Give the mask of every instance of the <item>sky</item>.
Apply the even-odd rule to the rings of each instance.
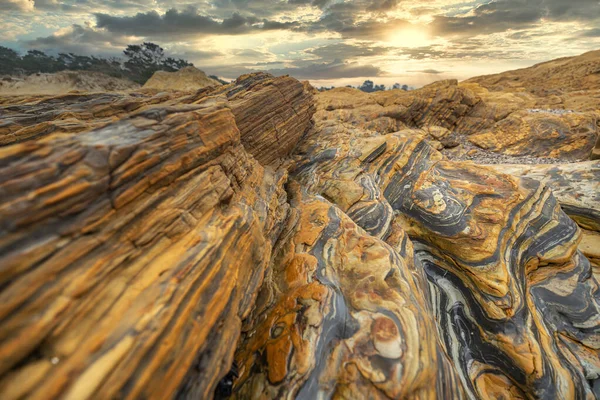
[[[529,66],[541,61],[578,54],[600,48],[600,0],[355,0],[86,0],[0,0],[0,45],[24,52],[32,48],[52,53],[65,52],[101,56],[120,56],[126,45],[150,41],[161,45],[168,55],[186,59],[207,73],[228,79],[253,71],[266,71],[276,75],[288,74],[317,86],[359,85],[366,79],[389,86],[396,83],[417,87],[441,79],[461,79]]]

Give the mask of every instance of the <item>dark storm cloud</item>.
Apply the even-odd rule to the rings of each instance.
[[[273,15],[278,14],[283,14],[292,12],[301,7],[314,6],[318,8],[322,8],[326,6],[328,2],[327,0],[317,0],[313,1],[309,0],[214,0],[210,2],[211,12],[222,18],[230,15],[235,12],[241,13],[243,15],[251,15],[263,18],[268,18]]]
[[[265,10],[261,16],[256,10],[254,14],[249,9],[242,7],[246,0],[229,0],[212,3],[220,8],[216,14],[223,14],[223,9],[232,10],[240,9],[229,16],[222,19],[207,15],[201,14],[194,8],[189,8],[183,11],[174,8],[161,15],[154,10],[132,16],[115,16],[103,13],[95,14],[98,27],[124,34],[143,36],[205,34],[243,34],[260,31],[273,30],[283,30],[300,31],[316,33],[323,32],[338,32],[345,38],[353,38],[367,40],[373,40],[384,39],[391,31],[412,26],[407,20],[393,19],[383,22],[373,19],[358,21],[357,17],[361,15],[374,4],[381,9],[392,5],[387,1],[371,3],[362,1],[343,3],[334,3],[325,8],[320,19],[307,23],[292,20],[286,21],[275,21],[264,18],[265,14],[271,14],[274,10],[266,5],[260,9]],[[275,2],[276,8],[284,8],[287,3]],[[259,0],[259,4],[265,0]]]
[[[431,26],[438,36],[453,35],[467,35],[488,34],[505,31],[509,29],[526,29],[544,21],[562,22],[567,21],[589,21],[600,18],[600,5],[598,0],[500,0],[481,5],[473,10],[468,16],[436,16]]]
[[[383,21],[379,19],[378,12],[388,11],[395,6],[397,2],[385,0],[368,1],[360,0],[355,1],[340,3],[332,3],[323,8],[323,12],[321,16],[318,20],[306,25],[302,26],[302,30],[313,33],[326,32],[332,32],[339,33],[344,38],[350,38],[364,40],[384,40],[390,32],[412,26],[411,22],[401,19],[387,19]],[[364,19],[365,15],[373,17],[369,19]]]
[[[169,35],[173,36],[182,35],[217,34],[238,35],[258,31],[281,29],[291,29],[298,24],[293,22],[280,23],[234,13],[231,17],[219,21],[209,16],[201,15],[195,8],[180,11],[171,8],[162,15],[155,11],[144,13],[139,13],[134,16],[126,16],[122,17],[99,13],[95,14],[97,27],[116,33],[141,36],[154,36]]]
[[[367,8],[368,11],[375,11],[380,12],[389,11],[397,7],[397,6],[400,1],[398,0],[374,0]]]

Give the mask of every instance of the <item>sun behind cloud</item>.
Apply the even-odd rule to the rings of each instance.
[[[404,27],[402,28],[391,32],[386,39],[387,43],[396,47],[412,48],[416,48],[429,46],[433,43],[433,39],[429,33],[425,29],[417,27]]]

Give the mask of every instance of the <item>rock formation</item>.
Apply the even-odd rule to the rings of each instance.
[[[160,71],[155,72],[151,78],[144,84],[143,88],[146,89],[169,90],[174,90],[187,91],[200,89],[209,86],[218,86],[222,84],[217,81],[208,77],[204,72],[192,66],[186,67],[174,72]]]
[[[455,146],[450,142],[485,134],[521,114],[510,101],[491,103],[473,83],[441,82],[416,91],[364,94],[345,88],[314,95],[312,88],[293,79],[260,73],[242,76],[233,84],[186,91],[82,94],[3,99],[0,117],[0,298],[0,392],[2,399],[183,398],[541,398],[590,399],[600,396],[600,310],[598,161],[533,167],[487,166],[450,160],[437,150]],[[558,141],[535,147],[548,158],[575,159],[595,145],[597,127],[585,125],[593,112],[559,120],[568,126],[568,144]],[[533,130],[522,129],[524,139],[534,141]]]
[[[57,132],[0,149],[2,260],[1,388],[2,398],[43,398],[64,396],[68,398],[166,398],[178,393],[200,399],[210,396],[220,378],[228,372],[243,318],[250,310],[270,259],[270,250],[279,233],[288,209],[284,188],[285,172],[266,169],[243,148],[239,135],[254,137],[264,151],[283,156],[281,148],[266,148],[247,117],[256,118],[282,135],[300,137],[309,125],[313,100],[300,83],[288,78],[273,79],[265,75],[246,78],[219,94],[197,93],[157,107],[148,106],[157,99],[145,98],[146,107],[113,122],[84,132]],[[248,114],[246,99],[256,91],[277,99],[276,109],[262,108],[267,114],[277,110],[277,115]],[[70,98],[55,98],[55,108],[68,107]],[[288,97],[274,97],[281,89]],[[40,107],[34,102],[23,107]]]
[[[138,84],[126,79],[116,78],[99,72],[85,71],[62,71],[55,73],[41,73],[28,76],[23,78],[11,77],[5,77],[0,80],[0,95],[5,96],[31,95],[34,94],[56,95],[74,91],[87,92],[126,91],[139,88]]]
[[[466,81],[477,83],[493,91],[528,92],[543,98],[555,95],[555,100],[560,99],[562,94],[592,90],[598,92],[600,85],[600,50],[588,52],[578,56],[561,58],[541,63],[527,68],[490,75],[472,78]],[[596,105],[595,109],[600,108]]]
[[[531,156],[566,161],[576,161],[589,159],[600,133],[600,111],[546,110],[535,109],[536,101],[532,95],[519,95],[501,92],[492,92],[474,83],[459,83],[453,79],[435,83],[414,91],[393,90],[368,94],[349,88],[334,89],[321,94],[322,104],[315,117],[317,121],[329,118],[361,126],[372,131],[391,133],[406,128],[423,128],[428,132],[433,145],[438,149],[445,147],[442,140],[451,131],[459,134],[458,143],[467,145],[452,149],[461,159],[468,159],[467,151],[472,150],[477,154],[483,149],[499,154],[516,157]],[[431,128],[438,130],[432,135]]]
[[[582,232],[582,241],[579,247],[594,266],[599,269],[595,272],[600,275],[600,161],[586,161],[588,162],[548,165],[499,165],[489,166],[501,173],[506,173],[516,176],[538,180],[552,189],[554,195],[559,202],[563,211],[579,225]]]

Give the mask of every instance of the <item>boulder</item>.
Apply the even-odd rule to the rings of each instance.
[[[187,91],[194,91],[209,86],[219,86],[221,83],[209,77],[202,71],[192,66],[188,66],[174,72],[160,71],[155,72],[152,76],[143,86],[144,89],[168,90]]]

